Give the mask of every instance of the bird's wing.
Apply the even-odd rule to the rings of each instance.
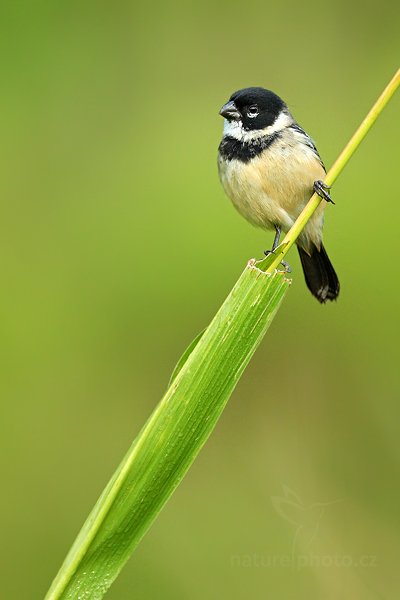
[[[308,147],[312,149],[316,157],[326,173],[326,169],[313,140],[312,139],[297,123],[295,123],[289,126],[289,127],[300,134],[301,134],[303,143],[307,145]]]

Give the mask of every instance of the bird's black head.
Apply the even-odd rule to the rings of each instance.
[[[248,131],[255,130],[260,130],[273,125],[279,114],[287,107],[281,98],[271,91],[260,87],[250,87],[238,91],[232,94],[229,101],[222,107],[219,114],[229,121],[241,121],[243,128]]]

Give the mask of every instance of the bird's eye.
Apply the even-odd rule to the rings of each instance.
[[[256,117],[259,113],[258,111],[258,107],[255,105],[253,105],[248,108],[247,115],[248,117],[252,118]]]

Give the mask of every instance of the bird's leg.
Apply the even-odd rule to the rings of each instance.
[[[275,230],[276,232],[273,243],[271,251],[272,253],[275,251],[279,244],[281,233],[281,229],[279,226],[275,226]]]
[[[281,233],[281,229],[279,226],[275,225],[275,230],[276,232],[271,250],[265,250],[264,253],[267,256],[275,252],[276,248],[278,247]]]
[[[323,199],[330,203],[335,204],[330,195],[327,191],[331,189],[331,186],[326,185],[322,180],[319,180],[315,181],[313,186],[314,192],[315,192]]]
[[[274,253],[279,244],[281,233],[281,229],[279,226],[275,225],[275,230],[276,232],[271,250],[265,250],[264,253],[267,256]],[[291,272],[291,268],[289,264],[286,261],[282,260],[281,263],[285,268],[286,272],[290,273]]]

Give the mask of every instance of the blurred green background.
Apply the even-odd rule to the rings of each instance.
[[[330,165],[398,66],[398,5],[394,2],[276,3],[231,1],[214,3],[61,2],[5,2],[1,10],[2,87],[0,96],[1,166],[1,280],[2,507],[1,598],[42,598],[88,513],[133,438],[162,395],[175,362],[188,343],[208,323],[250,258],[271,245],[272,235],[252,228],[233,209],[217,181],[216,152],[223,126],[218,110],[236,88],[259,84],[280,93],[315,141],[326,164]],[[294,285],[202,453],[110,591],[109,600],[142,599],[181,600],[271,598],[310,600],[394,598],[398,596],[399,483],[398,298],[398,112],[399,97],[392,101],[334,187],[335,207],[328,207],[324,240],[343,284],[338,303],[320,307],[305,287],[296,252],[290,253]]]

